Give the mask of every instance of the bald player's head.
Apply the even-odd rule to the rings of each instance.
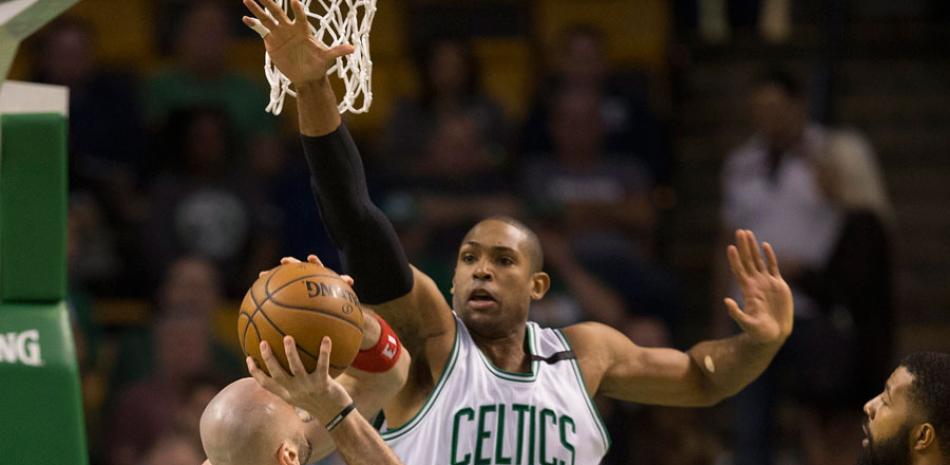
[[[305,433],[307,428],[292,406],[263,388],[252,378],[243,378],[227,386],[210,401],[200,419],[200,434],[203,447],[211,465],[302,465],[308,463],[313,448]]]

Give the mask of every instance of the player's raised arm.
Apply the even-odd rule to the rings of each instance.
[[[779,273],[777,260],[771,246],[764,244],[767,263],[762,257],[752,231],[736,232],[736,245],[730,245],[727,252],[731,268],[741,287],[746,307],[742,310],[735,301],[727,298],[725,302],[730,315],[744,331],[740,335],[724,339],[701,342],[685,353],[676,350],[639,347],[623,335],[610,327],[594,323],[585,323],[566,328],[564,332],[581,358],[580,364],[585,376],[589,393],[600,393],[614,398],[643,403],[682,406],[702,406],[711,405],[737,393],[763,372],[792,331],[793,307],[791,292]]]
[[[391,401],[406,381],[411,360],[409,354],[402,350],[398,339],[383,319],[376,318],[370,311],[364,321],[364,337],[360,352],[352,366],[336,379],[329,377],[329,357],[332,346],[330,339],[326,337],[321,346],[315,371],[311,373],[306,372],[292,336],[284,337],[284,349],[290,369],[288,374],[278,363],[270,347],[262,343],[261,354],[270,376],[258,368],[249,356],[247,361],[250,374],[265,389],[298,409],[299,413],[313,417],[308,435],[312,450],[311,459],[318,459],[328,454],[336,447],[350,465],[368,463],[399,464],[394,455],[367,421],[374,418],[387,402]]]
[[[395,329],[410,350],[417,351],[430,336],[446,335],[445,349],[436,350],[431,365],[439,368],[451,349],[454,322],[446,303],[430,280],[411,268],[391,223],[370,199],[360,155],[338,113],[336,99],[326,77],[326,72],[337,57],[352,51],[351,47],[341,45],[328,50],[323,48],[308,30],[304,8],[298,0],[291,0],[294,18],[289,18],[273,0],[243,0],[255,18],[245,17],[244,23],[261,33],[273,63],[290,79],[298,93],[298,109],[303,146],[311,174],[311,186],[324,223],[332,240],[341,251],[345,271],[356,279],[355,289],[362,302],[375,308]]]

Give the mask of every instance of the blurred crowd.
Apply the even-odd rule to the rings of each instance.
[[[308,175],[295,134],[280,130],[278,120],[264,112],[268,93],[261,81],[227,65],[238,21],[233,10],[211,1],[181,2],[181,18],[164,33],[170,56],[165,69],[143,76],[100,67],[95,58],[95,30],[71,17],[56,21],[34,41],[33,80],[70,88],[70,167],[69,250],[70,307],[75,323],[93,463],[105,465],[196,465],[203,460],[196,423],[206,403],[221,386],[245,373],[233,333],[236,304],[261,270],[275,266],[281,257],[316,253],[333,268],[340,265],[309,192]],[[491,64],[481,63],[465,37],[432,37],[415,47],[419,93],[399,98],[383,129],[358,136],[375,200],[394,222],[412,262],[443,284],[449,281],[459,240],[475,221],[489,215],[510,215],[524,220],[538,231],[554,285],[547,297],[532,307],[531,319],[551,327],[592,319],[613,325],[642,346],[681,346],[697,342],[682,334],[684,319],[709,318],[709,337],[736,333],[723,308],[684,309],[683,284],[661,248],[663,220],[676,205],[670,123],[650,105],[651,82],[639,70],[618,68],[607,59],[604,33],[592,25],[565,28],[548,47],[560,51],[543,66],[526,115],[518,118],[486,92],[480,80]],[[859,445],[860,405],[885,380],[893,350],[892,268],[889,250],[895,219],[870,143],[858,132],[820,126],[808,116],[808,92],[798,77],[779,67],[748,76],[749,139],[725,157],[721,177],[721,223],[723,247],[735,227],[749,228],[774,245],[797,300],[795,333],[768,373],[727,406],[705,411],[655,408],[598,400],[615,441],[606,463],[768,465],[783,444],[772,444],[776,428],[792,428],[789,437],[802,465],[853,463],[839,443]],[[736,295],[723,259],[718,265],[715,296]],[[715,27],[706,23],[702,33],[725,41]],[[797,408],[793,419],[784,419],[782,404]]]

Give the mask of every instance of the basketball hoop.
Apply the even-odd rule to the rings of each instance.
[[[371,79],[372,75],[372,61],[370,55],[369,35],[376,10],[376,0],[302,0],[308,16],[311,31],[324,47],[330,48],[342,44],[352,45],[355,49],[353,53],[336,59],[336,63],[328,70],[328,75],[336,75],[343,83],[346,92],[338,105],[339,112],[362,113],[368,111],[372,101]],[[276,115],[281,113],[286,95],[296,97],[296,92],[292,88],[290,80],[280,72],[272,62],[269,54],[265,53],[265,76],[271,88],[270,99],[266,111]],[[276,0],[283,10],[288,12],[290,0]],[[311,11],[311,4],[315,7],[317,11]]]

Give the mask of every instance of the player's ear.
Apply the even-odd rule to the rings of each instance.
[[[304,465],[300,463],[300,458],[297,447],[293,445],[290,441],[283,441],[278,451],[278,463],[281,465]]]
[[[935,444],[935,431],[933,425],[930,423],[923,423],[912,429],[911,444],[914,451],[923,451],[929,448]]]
[[[531,294],[532,300],[540,300],[547,292],[550,288],[551,280],[549,275],[542,271],[533,274],[531,280],[532,285]]]

